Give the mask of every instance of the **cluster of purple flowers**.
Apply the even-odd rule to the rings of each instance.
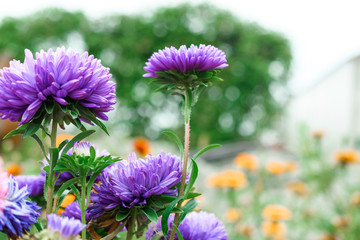
[[[147,203],[147,199],[154,195],[159,195],[163,194],[167,195],[176,196],[177,192],[175,185],[180,182],[182,173],[180,159],[176,156],[163,153],[156,156],[148,155],[145,160],[141,159],[137,159],[135,153],[130,154],[127,161],[120,161],[106,168],[100,176],[100,183],[95,189],[90,198],[93,204],[89,209],[90,214],[92,218],[96,218],[102,215],[105,211],[109,211],[120,206],[127,208],[144,205]]]
[[[0,214],[0,231],[3,232],[12,238],[15,238],[22,235],[24,232],[29,231],[31,225],[37,222],[37,218],[41,215],[40,214],[39,208],[36,203],[31,202],[26,199],[29,195],[29,193],[26,187],[19,189],[18,184],[11,175],[7,180],[7,192],[4,200],[2,203]]]
[[[228,239],[224,225],[217,219],[215,215],[205,212],[193,212],[185,216],[185,219],[181,223],[178,228],[184,240],[203,240],[207,239],[220,240],[226,240]],[[162,232],[161,227],[161,221],[158,221],[158,223],[151,223],[148,230],[145,235],[147,240],[151,240],[153,236]],[[174,219],[174,215],[171,215],[168,221],[169,229],[171,229]],[[169,239],[170,234],[170,230],[166,238]],[[161,237],[160,240],[164,240],[164,237]],[[175,240],[179,239],[176,235]]]
[[[42,50],[36,54],[35,60],[31,51],[26,49],[24,63],[14,60],[10,62],[10,67],[0,70],[0,115],[2,119],[9,119],[12,121],[20,121],[20,124],[29,122],[35,115],[42,106],[44,101],[52,101],[62,105],[66,105],[73,101],[77,101],[83,106],[92,110],[95,115],[100,118],[106,120],[109,118],[104,113],[114,109],[112,106],[116,103],[115,98],[115,83],[110,81],[111,75],[108,68],[103,67],[98,59],[95,59],[93,55],[89,56],[87,52],[81,55],[71,49],[66,50],[65,47],[57,48],[55,52],[50,48],[46,53]]]
[[[62,47],[55,50],[50,49],[46,52],[42,50],[34,56],[29,50],[25,50],[25,59],[23,63],[16,60],[10,61],[10,66],[0,70],[0,118],[15,121],[20,121],[20,125],[29,122],[49,105],[56,105],[89,109],[98,119],[109,120],[105,113],[114,109],[115,99],[115,83],[110,81],[112,76],[107,68],[101,65],[100,61],[87,53],[81,54]],[[135,153],[130,154],[127,161],[119,161],[103,170],[98,179],[90,196],[91,203],[86,213],[87,222],[117,208],[125,208],[129,209],[136,206],[144,206],[152,196],[160,195],[177,196],[176,186],[182,179],[182,166],[180,158],[163,152],[156,156],[148,155],[145,160],[136,158]],[[34,196],[44,194],[45,171],[38,176],[21,176],[6,178],[0,170],[0,231],[6,233],[11,239],[21,237],[23,233],[29,231],[31,225],[35,223],[40,214],[40,207],[26,199],[29,195]],[[203,44],[199,46],[190,45],[190,49],[183,45],[178,50],[174,47],[166,48],[155,53],[149,58],[144,69],[147,73],[142,76],[147,77],[161,77],[157,74],[172,71],[188,74],[226,68],[228,66],[225,53],[215,47]],[[224,227],[213,214],[203,212],[197,213],[193,212],[186,216],[178,228],[185,240],[206,239],[228,240]],[[67,206],[64,217],[53,214],[48,215],[48,231],[60,234],[63,240],[77,235],[87,226],[80,222],[81,214],[79,205],[76,201]],[[89,155],[91,144],[86,142],[76,142],[71,150],[66,154]],[[150,239],[161,230],[161,223],[150,225],[149,230],[146,234],[146,239]],[[73,177],[70,172],[56,173],[58,177],[57,184]],[[78,115],[75,110],[75,115],[81,120],[88,122],[93,121]],[[169,218],[170,230],[174,220],[174,215]],[[100,152],[97,156],[106,156],[108,152]]]

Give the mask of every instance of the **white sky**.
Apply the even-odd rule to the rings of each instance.
[[[205,1],[223,9],[229,10],[241,19],[247,21],[256,22],[267,28],[281,33],[290,40],[294,56],[293,71],[290,86],[293,91],[297,92],[310,86],[331,70],[346,60],[360,53],[360,1],[354,0],[280,0],[210,0]],[[0,6],[0,19],[6,16],[11,16],[15,17],[28,15],[43,8],[53,6],[60,7],[70,10],[83,10],[89,17],[97,18],[107,14],[149,14],[160,6],[175,6],[180,3],[189,2],[196,4],[204,2],[204,0],[134,0],[130,1],[118,0],[103,0],[99,1],[83,0],[30,0],[22,0],[18,1],[2,0]]]

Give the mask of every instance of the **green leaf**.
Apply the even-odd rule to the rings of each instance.
[[[56,196],[60,197],[62,193],[72,185],[76,183],[78,180],[79,182],[80,177],[75,177],[77,178],[73,178],[69,180],[64,183],[62,183],[61,187],[59,189],[56,193]]]
[[[38,232],[40,232],[44,229],[41,223],[39,218],[38,218],[36,223],[34,225],[36,228]],[[0,235],[0,239],[3,239],[1,237]]]
[[[6,135],[5,135],[3,139],[6,139],[15,135],[22,134],[24,133],[26,128],[28,124],[24,124],[20,126],[14,130],[10,132]]]
[[[75,142],[79,142],[85,138],[89,136],[95,132],[95,130],[88,130],[83,132],[82,132],[77,135],[72,139],[69,142],[64,148],[62,153],[61,156],[61,157],[67,153],[73,146]]]
[[[66,191],[62,191],[64,192],[59,195],[61,196],[56,195],[54,199],[58,199],[58,201],[55,207],[54,213],[57,213],[60,207],[62,202],[67,195],[69,194],[70,190],[64,190]]]
[[[8,238],[6,234],[1,232],[0,233],[0,240],[7,240]]]
[[[182,160],[184,152],[184,148],[182,143],[178,136],[174,133],[170,131],[163,131],[162,133],[166,135],[167,135],[173,139],[178,146],[180,152],[181,158]]]
[[[39,145],[41,149],[44,156],[49,163],[49,160],[47,154],[45,150],[45,148],[42,142],[39,137],[35,134],[34,134],[30,137],[34,138]]]
[[[156,212],[156,211],[151,208],[147,206],[144,207],[139,209],[147,216],[147,217],[149,220],[155,223],[159,222],[158,221],[158,216]]]
[[[172,209],[172,213],[183,213],[183,210],[181,208],[175,207]]]
[[[204,153],[211,149],[218,147],[222,147],[221,146],[220,144],[213,144],[209,145],[205,147],[195,154],[193,158],[192,158],[194,161],[200,156]]]
[[[89,199],[91,192],[91,190],[95,181],[97,176],[101,173],[103,169],[100,170],[94,173],[93,174],[90,179],[88,183],[87,184],[87,199]],[[89,202],[90,201],[87,201],[87,206]]]
[[[94,147],[92,145],[90,148],[90,158],[94,160],[96,157],[96,152]]]
[[[31,122],[28,126],[23,134],[23,138],[26,138],[33,135],[37,132],[41,125],[41,122]]]
[[[189,199],[197,197],[201,195],[201,193],[191,192],[190,191],[187,195],[187,198],[184,199]]]
[[[50,161],[53,163],[52,168],[54,168],[57,164],[57,163],[59,156],[59,152],[58,148],[49,148],[50,157]]]
[[[184,240],[183,237],[178,228],[175,224],[174,227],[177,233],[178,240]]]
[[[54,169],[54,171],[62,172],[72,170],[70,169],[66,166],[61,164],[57,164]]]
[[[161,225],[164,237],[165,236],[167,236],[168,230],[168,219],[174,208],[176,204],[180,201],[184,199],[184,198],[185,197],[182,196],[178,197],[169,204],[166,208],[162,216],[161,223]]]
[[[149,205],[154,207],[158,209],[161,209],[165,207],[165,204],[163,202],[153,198],[149,198],[147,201],[149,202]]]
[[[188,183],[184,191],[184,195],[186,199],[189,192],[193,186],[198,176],[198,167],[196,162],[192,159],[191,158],[192,162],[192,168],[190,178]]]
[[[76,185],[71,185],[70,187],[72,191],[73,191],[76,196],[77,199],[81,199],[81,198],[80,194],[78,190],[75,186]]]
[[[45,101],[44,104],[45,109],[48,114],[51,115],[53,113],[54,107],[55,105],[49,101]]]
[[[119,222],[125,219],[130,213],[130,209],[127,211],[119,211],[116,215],[116,221],[120,221]]]
[[[81,117],[91,122],[92,122],[98,126],[108,135],[109,135],[109,133],[105,125],[100,121],[97,118],[91,110],[87,108],[79,106],[79,112]]]
[[[58,147],[59,151],[61,151],[63,147],[67,144],[69,143],[67,142],[71,141],[67,139],[60,143],[60,145]]]
[[[196,206],[201,202],[198,199],[194,198],[190,200],[182,207],[183,213],[180,214],[179,223],[180,224],[189,212],[190,213],[194,208],[195,210]]]
[[[45,172],[49,172],[50,168],[49,165],[47,165],[43,167],[43,169]]]

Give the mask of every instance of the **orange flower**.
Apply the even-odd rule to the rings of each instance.
[[[358,155],[357,151],[353,150],[342,150],[344,151],[339,151],[335,153],[335,158],[337,162],[344,164],[354,163],[358,161],[359,158]]]
[[[350,201],[351,205],[355,206],[359,206],[360,204],[360,192],[354,192],[351,197]]]
[[[331,235],[327,235],[323,237],[318,240],[335,240],[337,239],[333,236]]]
[[[317,130],[312,133],[313,138],[320,139],[324,136],[324,132],[320,130]]]
[[[289,220],[291,217],[291,213],[286,207],[279,205],[269,205],[265,207],[262,214],[265,219],[273,221],[285,220]]]
[[[215,174],[208,179],[209,185],[215,187],[222,187],[239,188],[243,187],[246,185],[247,181],[245,174],[241,171],[237,170],[226,170],[220,173],[216,174]]]
[[[133,146],[135,151],[143,156],[145,156],[150,153],[151,153],[151,149],[149,141],[145,138],[139,137],[140,138],[135,138],[133,142]]]
[[[276,175],[280,175],[288,171],[288,165],[286,163],[279,161],[269,161],[266,166],[266,170],[271,174]]]
[[[249,237],[250,237],[253,232],[253,228],[247,225],[245,225],[241,223],[236,226],[236,232],[244,236]]]
[[[257,161],[256,157],[250,154],[245,153],[241,153],[237,155],[234,161],[236,165],[240,167],[241,168],[247,169],[251,171],[255,171],[258,165],[258,161]]]
[[[62,142],[66,140],[70,140],[74,137],[73,135],[64,133],[65,134],[59,134],[56,138],[56,146],[59,146]]]
[[[287,184],[287,189],[299,195],[306,195],[307,193],[307,187],[305,183],[301,181],[293,181],[295,182],[291,182]]]
[[[76,198],[74,194],[70,194],[66,195],[61,204],[59,209],[57,213],[59,215],[61,215],[62,212],[65,212],[66,207],[70,204],[75,201]]]
[[[21,174],[22,170],[21,166],[19,164],[13,163],[11,164],[9,164],[7,168],[7,171],[9,176],[11,175],[16,176]]]
[[[343,216],[335,216],[332,220],[332,225],[337,228],[346,228],[349,224],[351,220],[350,216],[346,215],[341,215]]]
[[[286,227],[284,223],[280,222],[265,221],[262,226],[263,233],[267,236],[280,237],[284,236],[286,232]]]
[[[241,217],[242,213],[240,209],[236,208],[230,208],[226,213],[226,217],[229,222],[234,222],[236,221]]]

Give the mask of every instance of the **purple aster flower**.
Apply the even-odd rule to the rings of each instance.
[[[228,66],[225,53],[214,46],[201,44],[199,47],[192,44],[189,49],[183,44],[178,50],[174,47],[167,47],[163,50],[156,52],[149,58],[144,69],[147,73],[142,76],[145,77],[159,77],[156,72],[163,72],[172,71],[186,73],[195,71],[198,72],[207,71],[217,69],[222,69]]]
[[[228,239],[224,225],[217,219],[215,215],[210,213],[204,212],[191,212],[190,214],[186,215],[185,219],[181,223],[178,228],[184,240],[205,240],[209,239],[214,240],[226,240]],[[148,230],[145,235],[147,240],[150,240],[153,236],[157,234],[161,234],[161,220],[159,220],[158,223],[151,223],[148,228]],[[169,238],[171,229],[174,219],[174,215],[170,215],[168,223],[169,223],[169,230],[167,238]],[[160,240],[164,240],[164,237],[161,237]],[[176,235],[174,239],[178,239]]]
[[[36,203],[26,200],[29,194],[27,187],[19,189],[18,184],[12,176],[10,176],[7,181],[8,187],[6,197],[2,207],[2,211],[0,211],[0,231],[5,233],[11,238],[21,237],[23,232],[29,231],[31,225],[37,222],[37,219],[40,215],[40,207],[36,205]]]
[[[74,218],[62,217],[55,214],[51,214],[47,215],[48,220],[48,224],[47,227],[49,230],[54,232],[57,231],[61,234],[62,239],[66,239],[70,237],[79,235],[82,230],[86,227],[86,225],[81,223],[81,221]]]
[[[42,195],[44,192],[44,188],[45,176],[41,174],[37,175],[23,175],[15,176],[14,178],[15,180],[18,184],[19,188],[27,187],[30,196],[35,196]]]
[[[14,60],[10,62],[10,67],[3,68],[0,72],[0,115],[2,119],[9,119],[12,121],[18,121],[22,124],[29,122],[42,107],[44,102],[57,103],[61,105],[78,102],[84,107],[91,109],[94,114],[100,119],[107,120],[108,118],[104,113],[114,109],[112,106],[116,103],[115,98],[115,83],[110,81],[111,75],[108,68],[103,67],[98,59],[86,52],[82,54],[75,52],[71,49],[66,50],[64,46],[63,48],[57,48],[55,52],[51,49],[46,52],[42,50],[36,54],[34,59],[33,55],[27,48],[25,51],[25,58],[24,63]]]
[[[71,218],[77,219],[81,221],[81,210],[78,201],[75,201],[66,206],[65,210],[61,215],[66,217]],[[86,222],[89,222],[91,220],[88,211],[86,211]]]
[[[181,164],[180,159],[176,156],[162,153],[157,156],[148,155],[145,160],[137,159],[135,152],[129,155],[128,161],[120,161],[106,168],[100,175],[100,183],[92,193],[90,199],[93,204],[89,207],[89,211],[92,218],[97,218],[102,215],[105,211],[109,211],[117,207],[131,208],[133,206],[146,205],[147,199],[154,195],[159,195],[163,194],[173,196],[177,195],[177,191],[174,186],[181,181]]]

